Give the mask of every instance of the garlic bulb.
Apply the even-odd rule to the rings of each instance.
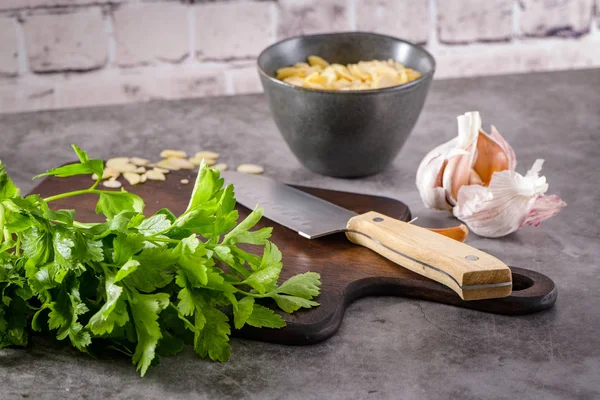
[[[514,151],[493,126],[489,135],[481,129],[481,120],[478,112],[470,112],[458,117],[458,136],[446,143],[439,146],[426,155],[418,168],[416,182],[420,195],[427,207],[452,212],[457,218],[466,223],[470,230],[481,236],[490,237],[500,237],[513,232],[524,225],[538,225],[544,220],[556,215],[566,204],[555,195],[545,196],[548,186],[545,177],[539,175],[543,162],[540,158],[524,176],[514,171],[517,163]]]

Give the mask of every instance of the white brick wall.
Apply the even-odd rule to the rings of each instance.
[[[522,0],[522,6],[521,29],[526,35],[539,36],[543,36],[554,32],[565,35],[578,35],[589,30],[592,17],[593,0]]]
[[[17,32],[16,21],[12,18],[0,18],[0,36],[1,40],[0,53],[0,76],[11,77],[16,75],[18,71],[18,57]]]
[[[302,34],[310,34],[323,33],[335,31],[347,31],[352,30],[348,7],[349,3],[347,0],[279,0],[277,3],[279,9],[277,31],[278,38],[285,38],[295,36]]]
[[[127,67],[154,64],[162,62],[179,63],[189,55],[188,14],[188,8],[176,3],[138,3],[129,5],[122,5],[113,12],[114,30],[116,45],[116,64],[122,67]]]
[[[479,41],[507,40],[513,36],[513,0],[440,0],[437,2],[438,8],[438,32],[440,41],[446,43],[465,43]]]
[[[357,29],[363,31],[375,32],[403,38],[416,43],[423,43],[427,42],[430,30],[429,11],[429,5],[427,1],[402,0],[356,0],[356,17]]]
[[[196,54],[199,60],[228,60],[253,58],[274,40],[271,18],[271,9],[272,3],[251,1],[247,2],[233,1],[228,2],[199,4],[195,7],[196,27],[195,35],[196,41]]]
[[[106,32],[104,17],[99,7],[92,7],[58,15],[53,13],[47,14],[26,16],[23,24],[24,28],[29,66],[33,72],[46,72],[66,70],[82,71],[100,68],[106,64],[108,53],[108,36]]]
[[[436,78],[442,78],[577,68],[600,67],[600,0],[194,0],[0,0],[0,113],[138,102],[154,99],[171,99],[261,92],[261,87],[254,61],[260,51],[277,40],[300,34],[355,30],[371,31],[401,37],[424,45],[436,57],[438,64]]]

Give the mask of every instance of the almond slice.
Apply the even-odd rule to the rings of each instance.
[[[139,167],[133,172],[138,173],[144,173],[146,172],[146,168],[142,166]]]
[[[156,163],[156,166],[160,168],[171,170],[178,170],[180,169],[169,162],[169,159],[164,159]]]
[[[154,167],[153,170],[156,171],[160,172],[164,174],[166,174],[170,172],[170,169],[162,168],[158,167]]]
[[[260,174],[264,172],[264,168],[261,166],[253,164],[242,164],[237,167],[237,171],[242,173],[251,174]]]
[[[209,151],[199,151],[201,152],[197,152],[194,157],[195,158],[215,159],[219,158],[220,154],[215,152]]]
[[[111,178],[117,178],[120,176],[120,172],[118,170],[108,167],[104,169],[102,179],[103,180]],[[97,180],[97,174],[92,174],[92,178],[93,180]]]
[[[138,166],[145,166],[149,164],[151,162],[148,160],[143,158],[137,157],[133,157],[128,161]]]
[[[106,167],[118,169],[114,166],[119,165],[128,164],[129,162],[129,158],[127,157],[115,157],[117,158],[112,158],[107,160],[105,166],[106,164]]]
[[[186,158],[187,156],[186,152],[184,151],[168,149],[164,149],[159,155],[163,158]]]
[[[141,182],[141,178],[139,174],[132,172],[125,172],[123,175],[126,180],[132,185],[136,185]]]
[[[147,178],[147,174],[145,173],[143,174],[141,174],[140,177],[140,183],[142,183],[146,182]]]
[[[189,159],[189,162],[195,166],[200,166],[202,162],[203,160],[205,164],[205,165],[210,166],[214,165],[216,162],[216,160],[215,159],[205,158],[193,157]]]
[[[228,165],[225,163],[219,163],[215,165],[214,164],[214,169],[215,168],[220,171],[226,171],[228,169]]]
[[[112,179],[107,180],[102,182],[103,186],[107,187],[108,188],[120,188],[122,185],[120,181],[110,178]]]
[[[146,172],[147,179],[159,181],[165,181],[166,179],[165,175],[163,173],[156,170],[151,170]]]
[[[184,158],[168,158],[167,160],[169,164],[177,168],[178,169],[183,169],[190,170],[194,169],[194,164],[193,164],[186,159]]]
[[[184,179],[186,178],[180,180],[181,185],[182,184],[189,184],[189,179]]]

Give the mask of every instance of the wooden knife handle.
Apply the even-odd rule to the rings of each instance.
[[[474,300],[505,297],[510,295],[512,290],[512,275],[508,266],[493,256],[467,245],[426,229],[394,219],[376,212],[369,212],[349,219],[346,235],[350,241],[368,248],[376,252],[401,266],[441,283],[452,289],[464,300]]]

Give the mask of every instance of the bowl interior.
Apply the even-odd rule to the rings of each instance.
[[[279,42],[265,49],[258,58],[258,66],[266,74],[271,77],[275,77],[277,69],[292,65],[298,62],[306,62],[308,55],[317,55],[332,63],[346,64],[361,61],[393,59],[409,67],[418,71],[424,76],[432,74],[435,68],[435,62],[432,56],[422,48],[409,42],[383,35],[361,32],[338,33],[301,36]]]

